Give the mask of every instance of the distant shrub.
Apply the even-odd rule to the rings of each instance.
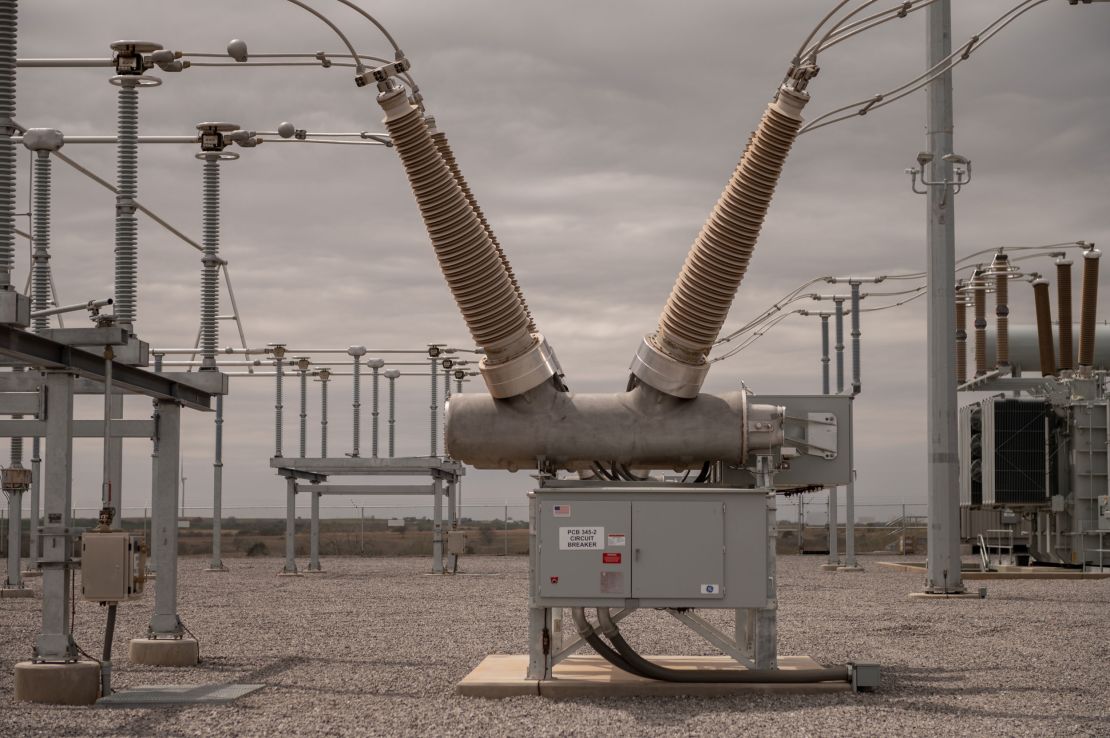
[[[246,556],[250,557],[269,556],[269,551],[267,545],[261,541],[256,541],[247,549]]]

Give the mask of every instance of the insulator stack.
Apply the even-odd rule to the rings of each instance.
[[[801,111],[808,100],[808,95],[784,88],[768,107],[720,199],[695,241],[663,311],[654,343],[668,357],[691,364],[702,364],[719,333],[745,274],[786,158],[802,122]]]
[[[1040,369],[1042,376],[1056,375],[1056,366],[1052,325],[1049,287],[1048,280],[1038,279],[1032,283],[1034,293],[1040,363]]]
[[[404,166],[444,275],[474,339],[485,351],[489,363],[505,362],[526,353],[536,343],[530,331],[528,316],[495,246],[436,147],[422,113],[408,102],[403,90],[394,89],[379,95],[378,99],[386,114],[384,123]]]
[[[1084,265],[1082,283],[1079,350],[1079,367],[1090,370],[1094,363],[1095,335],[1098,283],[1099,261],[1102,254],[1099,250],[1092,247],[1084,253]]]
[[[200,346],[203,359],[202,369],[216,370],[219,338],[219,286],[220,200],[220,162],[217,154],[209,154],[203,161],[202,178],[203,246],[200,314],[201,318],[201,329]]]
[[[138,178],[138,90],[133,81],[125,80],[118,91],[117,196],[115,227],[115,288],[114,313],[119,325],[132,329],[137,318],[138,242],[137,232],[138,228],[134,202],[137,194]]]
[[[52,160],[49,151],[36,151],[34,162],[34,177],[33,190],[34,194],[33,223],[34,248],[32,255],[32,263],[31,308],[33,312],[45,310],[50,306],[51,284],[49,247],[51,222],[51,188]],[[32,330],[38,334],[46,330],[50,327],[50,318],[46,316],[32,317]]]
[[[1056,263],[1057,271],[1057,278],[1059,326],[1059,340],[1058,367],[1060,371],[1074,371],[1074,358],[1072,316],[1072,277],[1071,273],[1072,261],[1065,259],[1058,259]]]
[[[528,320],[528,330],[533,333],[537,330],[532,316],[525,300],[521,289],[509,262],[496,236],[465,179],[462,174],[446,136],[442,131],[438,131],[432,135],[432,139],[473,211],[481,223],[494,247],[520,301]]]
[[[967,309],[966,297],[962,287],[958,286],[955,306],[956,322],[956,359],[957,383],[963,385],[967,380],[967,333],[966,329]]]
[[[996,256],[992,265],[995,286],[996,306],[997,339],[996,354],[996,365],[1001,367],[1010,365],[1009,351],[1008,298],[1008,289],[1010,276],[1008,255],[999,252]]]
[[[16,0],[0,0],[0,286],[7,288],[11,283],[11,273],[14,263],[15,248],[14,243],[16,176],[16,152],[11,140],[14,129],[13,123],[16,107],[17,5]]]
[[[974,319],[976,366],[976,376],[980,376],[986,373],[987,369],[986,352],[986,284],[981,271],[977,270],[972,280],[974,301]]]

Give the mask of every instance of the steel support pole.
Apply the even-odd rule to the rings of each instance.
[[[41,451],[40,438],[35,437],[32,442],[30,499],[29,522],[29,571],[35,572],[39,571],[40,542],[39,533],[41,505],[40,501],[41,477],[42,468],[41,463]]]
[[[73,412],[74,375],[59,372],[45,374],[46,402],[46,445],[44,491],[44,523],[40,540],[42,547],[42,626],[35,645],[34,656],[37,661],[75,661],[78,655],[72,638],[70,616],[72,592],[70,577],[74,539],[72,532]]]
[[[319,559],[319,541],[320,505],[320,494],[310,491],[311,505],[310,538],[310,559],[308,567],[308,571],[322,571]]]
[[[106,440],[109,445],[108,481],[111,485],[112,499],[109,505],[112,509],[113,515],[111,527],[118,530],[122,529],[123,506],[122,495],[123,449],[123,438],[116,436]],[[109,400],[110,419],[120,419],[124,418],[123,395],[113,392]]]
[[[443,481],[437,477],[433,482],[433,566],[432,573],[437,574],[443,574]]]
[[[223,446],[223,395],[216,395],[215,422],[215,444],[213,470],[213,509],[212,532],[212,556],[209,571],[227,571],[227,567],[222,563],[222,474],[223,464],[222,460]]]
[[[954,347],[955,337],[955,236],[954,195],[951,186],[927,186],[927,269],[928,301],[926,382],[927,386],[928,488],[928,548],[926,593],[959,593],[964,591],[961,574],[959,528],[959,472],[957,450],[957,404]],[[953,116],[952,77],[950,69],[927,84],[927,150],[933,157],[926,167],[931,182],[948,182],[952,180],[953,166],[945,157],[953,152]],[[939,65],[951,52],[951,0],[939,0],[926,8],[927,44],[926,69]]]
[[[839,571],[855,572],[862,571],[856,560],[855,553],[855,535],[854,492],[856,472],[854,465],[854,434],[848,445],[848,458],[850,474],[846,490],[846,522],[845,555],[844,566]],[[852,422],[854,423],[854,401],[851,413]]]
[[[286,479],[287,485],[287,512],[285,539],[285,562],[282,574],[298,574],[295,555],[296,481],[292,476]]]
[[[21,552],[22,546],[22,491],[12,490],[8,493],[8,534],[7,573],[4,588],[11,589],[23,589]]]
[[[177,638],[183,635],[184,630],[177,612],[178,507],[180,455],[180,429],[181,407],[174,401],[156,401],[156,443],[158,459],[152,506],[152,535],[158,542],[159,558],[158,575],[155,582],[155,595],[154,610],[148,629],[150,638]]]
[[[528,660],[527,678],[537,680],[549,679],[551,675],[551,648],[545,648],[545,642],[551,631],[551,614],[549,609],[534,604],[534,594],[537,589],[537,579],[539,575],[538,544],[536,532],[539,526],[538,513],[538,501],[533,494],[529,497],[529,586],[528,631]]]
[[[451,531],[456,531],[458,527],[458,522],[456,510],[457,481],[448,481],[447,486],[447,526],[449,537]],[[447,571],[454,573],[457,569],[458,554],[448,552]]]
[[[831,565],[839,566],[840,562],[839,547],[838,493],[838,487],[828,488],[829,529],[828,542],[829,553],[828,562]]]

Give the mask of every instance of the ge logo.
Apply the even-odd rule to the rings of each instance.
[[[706,593],[710,594],[714,593],[715,589],[716,588],[712,585],[707,585],[705,588]]]

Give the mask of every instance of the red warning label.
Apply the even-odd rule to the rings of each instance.
[[[602,560],[604,564],[621,564],[621,553],[602,553]]]

